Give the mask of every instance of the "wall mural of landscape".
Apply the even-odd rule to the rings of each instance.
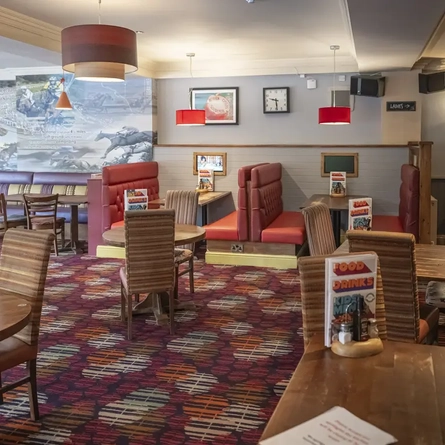
[[[55,106],[62,91],[61,74],[39,75],[17,76],[15,81],[0,81],[0,170],[79,172],[100,172],[103,166],[126,163],[149,161],[153,160],[153,145],[157,143],[157,133],[153,126],[157,109],[155,81],[149,78],[135,77],[121,83],[106,83],[75,81],[72,75],[66,76],[65,88],[74,110],[56,110]]]

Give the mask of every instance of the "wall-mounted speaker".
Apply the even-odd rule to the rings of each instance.
[[[425,74],[419,73],[419,92],[423,94],[427,94],[431,93],[438,92],[445,90],[445,72],[435,72],[437,73]]]
[[[384,96],[385,92],[385,77],[365,76],[351,76],[350,89],[350,94],[353,95],[373,97],[380,97]]]

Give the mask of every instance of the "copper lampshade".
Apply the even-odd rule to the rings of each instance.
[[[176,126],[194,126],[205,125],[205,110],[187,109],[182,110],[176,110]]]
[[[330,125],[345,125],[351,123],[351,109],[348,107],[324,107],[319,109],[319,124]]]
[[[125,74],[134,72],[138,69],[137,54],[137,40],[135,32],[126,28],[116,26],[96,24],[78,25],[63,29],[61,34],[62,44],[62,65],[64,70],[75,74],[76,79],[103,82],[117,82],[125,80]]]
[[[55,107],[55,109],[62,110],[72,110],[72,106],[70,102],[66,92],[64,90],[61,94]]]

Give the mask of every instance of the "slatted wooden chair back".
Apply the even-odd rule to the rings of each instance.
[[[52,233],[45,231],[31,231],[11,228],[5,233],[0,256],[0,289],[4,289],[18,294],[31,305],[32,311],[29,323],[24,329],[14,336],[30,345],[34,345],[38,343],[41,312],[49,259],[54,237]]]
[[[174,288],[174,242],[175,220],[175,211],[171,209],[164,210],[132,211],[125,212],[126,271],[128,288],[128,295],[162,292]]]
[[[165,205],[166,209],[175,209],[175,220],[176,224],[187,224],[196,225],[197,221],[197,215],[199,198],[199,194],[195,191],[173,190],[168,190],[166,194]],[[182,246],[182,247],[193,251],[193,244]]]
[[[340,255],[322,255],[324,256],[303,257],[299,259],[299,268],[301,288],[301,292],[303,323],[303,333],[305,348],[307,347],[310,341],[311,337],[317,334],[324,335],[325,329],[325,259],[329,257],[339,256]],[[387,337],[387,332],[385,316],[385,303],[384,299],[382,279],[380,271],[380,267],[378,267],[377,279],[376,312],[376,316],[380,339],[385,340]],[[342,256],[353,256],[347,254]]]
[[[31,229],[39,224],[50,225],[55,228],[57,225],[57,208],[59,195],[57,194],[44,196],[30,195],[24,194],[25,209],[28,222],[28,229]]]
[[[388,339],[393,341],[418,342],[420,334],[420,317],[415,254],[415,236],[407,233],[360,231],[347,231],[350,252],[359,252],[370,250],[375,251],[379,257],[385,294],[385,301],[388,335]]]
[[[327,205],[323,203],[317,203],[302,209],[310,253],[312,256],[319,255],[327,255],[331,254],[336,250],[336,246],[332,222],[329,209]]]

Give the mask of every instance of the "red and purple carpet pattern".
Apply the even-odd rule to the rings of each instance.
[[[180,300],[195,302],[195,308],[176,313],[177,333],[173,337],[166,326],[157,326],[150,315],[135,316],[133,324],[134,339],[126,341],[126,326],[120,320],[120,304],[118,270],[122,263],[118,260],[101,260],[86,256],[67,256],[51,259],[41,325],[40,352],[38,360],[38,386],[41,420],[37,422],[30,421],[27,388],[23,387],[6,395],[4,404],[0,406],[0,444],[71,444],[76,445],[147,444],[177,445],[182,444],[256,444],[303,352],[302,328],[298,275],[295,270],[258,269],[248,267],[210,266],[198,261],[196,265],[195,295],[189,294],[186,276],[180,279]],[[5,383],[22,374],[24,369],[18,368],[2,375]]]

